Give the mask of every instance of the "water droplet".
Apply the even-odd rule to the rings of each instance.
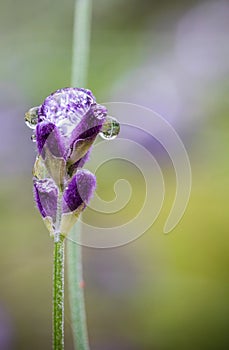
[[[115,139],[118,135],[120,131],[120,125],[118,121],[114,118],[109,116],[107,116],[102,128],[101,132],[99,133],[100,137],[106,140],[111,140]]]
[[[36,142],[36,135],[34,133],[31,137],[32,142]]]
[[[44,179],[46,175],[46,169],[43,161],[41,156],[37,156],[36,160],[35,161],[32,173],[33,176],[39,180]]]
[[[25,123],[29,128],[34,129],[35,129],[38,122],[38,111],[39,107],[34,107],[30,109],[29,110],[26,114],[25,112]]]

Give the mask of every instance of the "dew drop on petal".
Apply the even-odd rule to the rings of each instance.
[[[34,129],[35,129],[38,122],[38,111],[39,107],[34,107],[30,109],[29,110],[29,111],[25,113],[25,115],[24,120],[25,118],[25,123],[29,128]]]
[[[36,135],[34,133],[31,137],[32,142],[36,142]]]
[[[120,131],[120,125],[118,121],[114,118],[109,116],[107,116],[102,128],[101,132],[99,133],[100,137],[106,140],[111,140],[115,139],[118,135]]]

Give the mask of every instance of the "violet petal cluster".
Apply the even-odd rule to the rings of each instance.
[[[107,111],[105,107],[97,104],[95,98],[89,90],[76,88],[66,88],[58,90],[46,98],[44,102],[38,110],[38,123],[36,129],[36,139],[38,152],[46,162],[47,157],[54,159],[59,158],[63,158],[66,168],[66,175],[72,176],[77,169],[81,160],[87,153],[90,149],[96,137],[101,130],[107,115]],[[53,170],[48,167],[51,174]]]
[[[44,174],[42,178],[38,176],[34,175],[34,196],[37,206],[51,233],[55,234],[56,231],[61,231],[61,234],[66,235],[82,211],[87,205],[96,187],[96,177],[87,170],[81,169],[88,159],[91,148],[106,119],[107,111],[105,107],[97,104],[95,98],[90,90],[78,88],[64,88],[56,91],[46,98],[43,103],[38,109],[38,122],[35,129],[36,141],[39,158],[39,168],[37,173]],[[57,218],[61,213],[61,219]]]

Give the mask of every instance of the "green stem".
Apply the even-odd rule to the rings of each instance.
[[[71,80],[72,86],[79,87],[84,87],[87,79],[87,75],[89,58],[90,42],[91,25],[92,9],[92,0],[76,0],[75,5],[74,19],[73,38],[73,46],[72,69],[72,78]]]
[[[86,316],[84,298],[84,293],[83,289],[84,285],[82,270],[82,255],[81,246],[76,243],[72,241],[68,240],[68,252],[67,256],[68,268],[69,298],[71,314],[72,327],[74,343],[77,350],[89,350],[88,335],[87,333]],[[73,230],[80,229],[79,224],[73,228]]]
[[[64,350],[64,238],[60,236],[59,241],[54,242],[54,258],[53,281],[53,350]]]
[[[82,255],[81,246],[69,240],[67,242],[68,283],[69,291],[69,298],[73,335],[74,345],[77,350],[89,350],[89,345],[87,331],[85,305],[84,298],[83,285],[82,262]],[[92,9],[92,0],[76,0],[75,5],[74,19],[73,42],[72,73],[71,83],[73,87],[85,87],[86,84],[89,58],[90,40]],[[80,223],[77,223],[72,230],[73,237],[76,237],[76,231],[79,238],[81,234],[81,228]]]
[[[62,212],[62,192],[59,188],[58,195],[57,205],[56,222],[56,231],[54,237],[54,251],[53,274],[53,350],[64,350],[64,237],[60,234],[59,230]]]

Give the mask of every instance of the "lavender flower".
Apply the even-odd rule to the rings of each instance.
[[[34,197],[38,208],[51,234],[55,236],[56,234],[66,236],[69,231],[81,212],[85,209],[96,187],[96,177],[87,170],[81,170],[82,167],[88,159],[91,148],[96,137],[100,132],[106,120],[107,115],[107,111],[105,107],[97,104],[95,98],[90,90],[77,88],[64,88],[56,91],[46,98],[41,106],[36,108],[37,114],[37,123],[35,131],[37,148],[39,157],[35,164],[36,170],[34,173]],[[33,114],[33,124],[35,118]]]

